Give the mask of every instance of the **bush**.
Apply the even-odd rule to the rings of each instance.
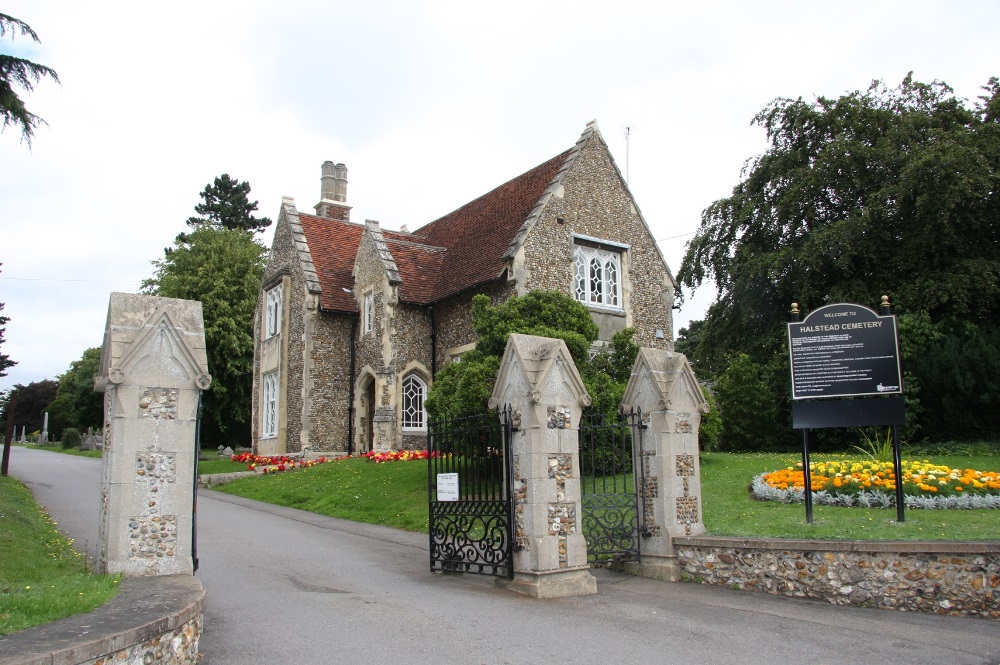
[[[710,390],[705,386],[700,386],[706,402],[709,406],[709,413],[702,415],[699,430],[699,447],[702,452],[715,452],[719,450],[721,432],[722,430],[722,419],[716,399]]]
[[[81,433],[75,428],[68,428],[63,431],[62,435],[61,444],[63,448],[80,448],[82,441]]]

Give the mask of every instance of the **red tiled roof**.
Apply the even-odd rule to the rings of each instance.
[[[504,254],[534,208],[565,163],[570,151],[566,151],[411,234],[383,231],[384,237],[401,276],[400,297],[403,301],[428,304],[501,276],[506,266]],[[299,217],[321,285],[321,307],[328,310],[356,312],[358,308],[352,290],[354,286],[353,269],[364,226],[300,213]]]
[[[400,285],[400,299],[407,302],[428,303],[433,302],[436,286],[441,274],[446,252],[445,248],[428,245],[422,238],[415,238],[409,235],[383,231],[383,236],[399,270],[402,281]]]
[[[320,304],[323,309],[339,311],[358,312],[358,307],[353,292],[354,281],[353,272],[357,252],[364,227],[361,225],[300,213],[299,218],[320,282],[321,289]]]
[[[447,249],[432,299],[437,300],[500,276],[505,268],[504,254],[533,209],[565,163],[570,151],[566,151],[441,218],[415,231],[413,235],[424,237],[429,244]]]

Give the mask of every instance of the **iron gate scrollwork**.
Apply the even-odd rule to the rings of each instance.
[[[430,571],[463,572],[513,578],[512,460],[509,443],[512,430],[511,410],[509,405],[499,412],[491,411],[469,417],[432,419],[429,424],[428,459]],[[437,483],[446,479],[458,481],[450,489],[447,497]]]
[[[649,534],[645,518],[646,477],[642,435],[645,428],[641,411],[635,410],[616,417],[594,411],[584,412],[580,429],[580,446],[582,526],[587,546],[588,562],[596,566],[640,560],[641,538]]]

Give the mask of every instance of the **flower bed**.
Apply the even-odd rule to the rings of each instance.
[[[904,502],[907,508],[1000,508],[1000,472],[954,469],[924,461],[902,461]],[[889,507],[895,504],[895,475],[892,462],[843,459],[810,463],[810,477],[814,503],[831,505],[877,507]],[[761,474],[754,478],[750,489],[754,497],[763,500],[790,502],[802,501],[804,497],[804,476],[801,463],[783,469]]]
[[[251,453],[233,454],[230,459],[235,462],[246,463],[248,470],[264,474],[307,468],[328,462],[342,461],[348,459],[367,459],[372,462],[377,463],[426,460],[430,457],[440,457],[441,453],[428,454],[427,450],[403,450],[399,451],[384,451],[380,452],[372,451],[359,455],[344,455],[333,458],[320,457],[315,459],[304,459],[299,457],[279,456],[259,456]]]
[[[329,461],[335,461],[339,459],[345,459],[347,456],[337,458],[330,460],[324,457],[313,459],[294,458],[286,456],[260,456],[250,453],[232,454],[232,461],[248,464],[248,471],[256,471],[264,474],[311,467]]]
[[[360,456],[367,458],[375,463],[380,463],[400,461],[415,461],[426,460],[430,457],[437,458],[441,456],[440,451],[429,455],[427,450],[403,450],[399,451],[383,451],[381,452],[371,451]]]

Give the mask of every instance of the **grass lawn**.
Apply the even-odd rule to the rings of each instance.
[[[389,526],[415,532],[427,532],[428,526],[427,461],[405,461],[376,464],[366,459],[354,458],[324,463],[310,468],[241,479],[218,487],[220,491],[262,501],[355,521]]]
[[[814,506],[814,523],[806,524],[804,505],[755,501],[746,489],[755,475],[794,464],[799,458],[792,454],[735,454],[715,453],[702,455],[702,484],[704,519],[709,534],[731,536],[871,540],[995,540],[1000,537],[1000,510],[906,510],[904,523],[896,523],[896,509],[873,509]],[[427,467],[424,461],[393,462],[377,465],[361,458],[332,462],[307,469],[239,480],[217,489],[245,497],[347,519],[422,532],[427,531]],[[1000,466],[997,457],[962,457],[934,456],[933,461],[955,467],[993,470]]]
[[[220,458],[207,460],[203,459],[199,460],[198,469],[198,474],[201,475],[248,471],[248,464],[240,462],[234,462],[229,459],[221,456]]]
[[[875,540],[995,540],[1000,538],[1000,510],[906,510],[904,523],[896,523],[896,509],[852,508],[817,505],[813,507],[814,523],[806,523],[804,505],[757,501],[751,498],[747,488],[756,474],[787,467],[801,461],[801,456],[790,454],[744,454],[706,453],[701,455],[703,514],[707,531],[712,535],[759,537]],[[996,457],[932,456],[931,461],[953,467],[972,468],[984,471],[998,469],[1000,462]],[[810,455],[810,461],[815,462],[838,456]]]
[[[120,576],[104,576],[91,573],[84,557],[73,549],[72,542],[59,533],[55,523],[37,504],[27,488],[13,477],[0,477],[0,554],[0,615],[0,636],[65,617],[90,611],[117,595]]]

